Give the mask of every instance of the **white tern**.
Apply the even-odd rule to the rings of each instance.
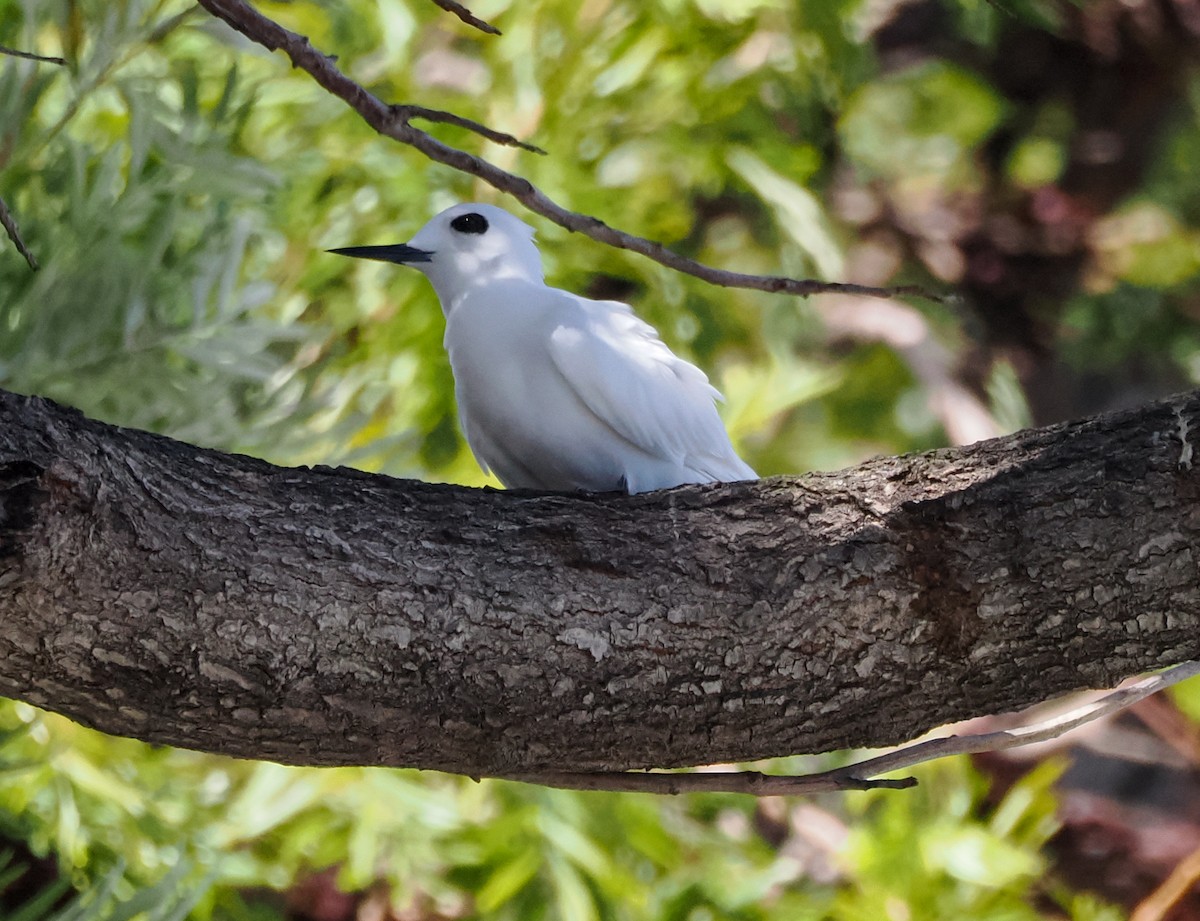
[[[332,253],[411,266],[422,272],[433,285],[446,319],[444,342],[453,372],[461,427],[478,463],[509,488],[644,492],[683,484],[754,479],[756,473],[736,455],[713,401],[723,399],[700,369],[675,355],[625,303],[593,300],[547,286],[533,228],[499,207],[472,203],[453,206],[434,217],[406,244],[341,248]]]

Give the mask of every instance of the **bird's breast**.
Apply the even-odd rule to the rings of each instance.
[[[550,353],[550,337],[557,325],[534,311],[507,310],[482,317],[470,312],[455,312],[448,323],[445,342],[455,380],[455,389],[462,429],[476,457],[510,487],[606,490],[620,489],[623,466],[612,457],[613,435],[589,410],[561,374]]]

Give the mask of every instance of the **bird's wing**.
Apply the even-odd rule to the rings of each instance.
[[[700,369],[676,356],[660,339],[653,328],[635,316],[629,306],[618,302],[598,302],[567,294],[579,305],[550,334],[550,355],[561,375],[593,414],[620,435],[651,455],[678,463],[714,479],[743,479],[755,475],[736,455],[714,404],[723,398]]]

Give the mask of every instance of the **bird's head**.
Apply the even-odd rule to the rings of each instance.
[[[522,278],[541,283],[543,276],[541,259],[533,239],[534,229],[501,208],[489,204],[468,203],[453,206],[434,217],[406,244],[341,248],[329,251],[338,254],[412,266],[425,274],[433,284],[445,311],[464,293],[474,286],[505,278]]]

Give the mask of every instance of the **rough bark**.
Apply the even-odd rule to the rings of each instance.
[[[939,723],[1023,706],[1069,689],[1108,685],[1142,670],[1200,657],[1199,471],[1193,463],[1192,438],[1200,429],[1200,391],[1127,412],[925,455],[875,460],[849,471],[634,496],[543,495],[431,485],[345,470],[281,468],[95,422],[42,399],[0,394],[0,692],[71,716],[104,731],[221,753],[296,763],[409,765],[485,776],[684,765],[899,742]]]

